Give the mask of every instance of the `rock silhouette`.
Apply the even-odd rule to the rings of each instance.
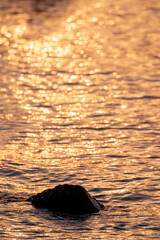
[[[85,188],[79,185],[71,185],[66,184],[62,185],[59,185],[52,189],[48,189],[42,192],[32,196],[28,199],[36,208],[44,208],[54,212],[73,214],[85,214],[94,213],[99,211],[104,208],[103,204],[100,203],[93,197],[87,192]]]

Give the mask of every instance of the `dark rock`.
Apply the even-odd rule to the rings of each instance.
[[[85,190],[86,189],[81,186],[77,185],[71,185],[66,184],[62,185],[59,185],[52,189],[49,189],[35,195],[31,196],[28,200],[29,201],[37,208],[44,208],[49,210],[53,212],[67,213],[72,214],[81,214],[94,213],[99,211],[104,208],[103,204],[100,203]]]

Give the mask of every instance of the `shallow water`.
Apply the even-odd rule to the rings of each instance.
[[[0,157],[1,161],[0,178],[0,239],[135,239],[159,239],[160,233],[160,132],[160,34],[159,28],[160,4],[159,0],[141,1],[121,0],[117,1],[93,0],[62,1],[14,0],[0,0],[0,9],[1,32],[0,39],[0,67],[1,71],[0,80]],[[30,203],[23,201],[17,202],[13,201],[7,202],[11,197],[18,196],[26,198],[32,194],[62,183],[81,184],[94,196],[105,205],[105,210],[91,216],[82,216],[76,219],[70,218],[58,217],[45,210],[35,209]]]

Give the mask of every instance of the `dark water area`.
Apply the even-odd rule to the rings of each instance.
[[[160,65],[160,4],[158,0],[142,1],[121,0],[117,1],[105,0],[79,0],[75,1],[63,0],[56,1],[46,0],[0,0],[0,140],[0,239],[113,239],[119,240],[124,239],[142,240],[147,239],[160,239]],[[35,209],[30,203],[25,201],[31,195],[64,183],[82,185],[94,196],[105,205],[105,209],[92,215],[73,217],[58,216],[46,210]]]

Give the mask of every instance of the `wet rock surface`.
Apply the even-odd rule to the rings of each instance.
[[[45,208],[51,211],[56,212],[74,214],[85,214],[94,213],[99,211],[104,208],[104,206],[88,193],[85,188],[79,185],[71,185],[66,184],[62,185],[59,185],[52,189],[48,189],[36,195],[31,196],[28,200],[29,201],[37,208]]]

